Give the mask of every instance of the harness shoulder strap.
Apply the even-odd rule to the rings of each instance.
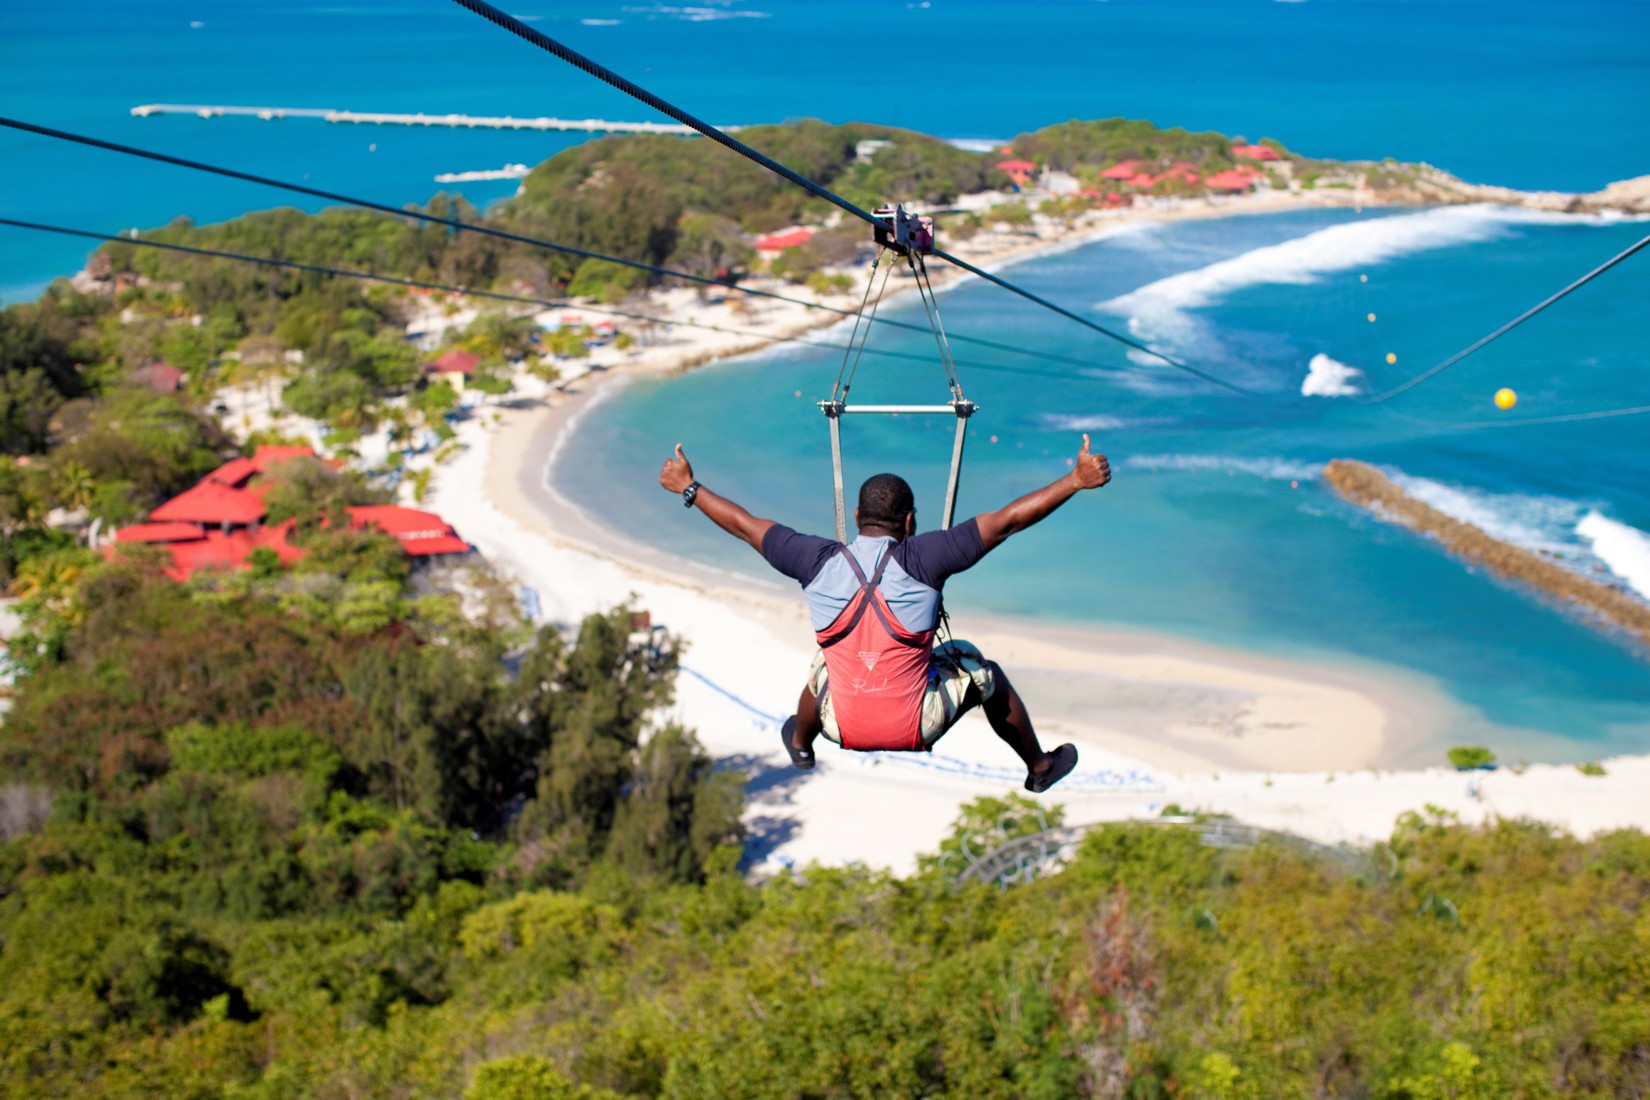
[[[860,585],[860,589],[849,603],[855,610],[844,625],[827,636],[819,639],[821,648],[827,648],[839,642],[856,628],[868,607],[876,605],[872,594],[882,577],[887,564],[891,557],[892,546],[885,552],[872,576],[868,579],[846,544],[840,544],[839,551],[847,561]]]
[[[875,593],[892,558],[892,544],[883,554],[872,576],[868,579],[846,544],[839,547],[861,587],[851,603],[854,609],[846,624],[819,640],[821,648],[829,648],[848,636],[858,625],[868,608],[873,610],[889,637],[901,645],[916,648],[924,645],[924,641],[907,639],[891,620],[875,597]]]

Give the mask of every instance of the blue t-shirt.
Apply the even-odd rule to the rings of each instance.
[[[878,588],[902,628],[916,634],[936,628],[942,588],[947,578],[976,564],[986,554],[976,518],[948,529],[924,532],[896,542],[892,536],[859,536],[847,547],[866,576],[871,577],[884,553],[892,556]],[[777,523],[764,536],[760,552],[772,567],[802,584],[814,631],[823,631],[833,623],[860,588],[860,582],[840,552],[841,544],[832,539],[802,534]]]

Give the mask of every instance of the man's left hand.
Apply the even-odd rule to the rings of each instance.
[[[667,491],[680,495],[695,480],[692,468],[684,454],[679,442],[675,448],[674,456],[666,460],[662,467],[659,480],[662,487]]]
[[[1080,489],[1093,489],[1105,486],[1112,479],[1107,455],[1091,453],[1089,436],[1085,433],[1082,438],[1082,446],[1074,462],[1073,474]]]

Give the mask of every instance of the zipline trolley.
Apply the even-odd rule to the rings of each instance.
[[[845,415],[951,415],[957,421],[940,528],[949,528],[953,521],[968,421],[979,408],[963,394],[923,258],[934,251],[934,231],[932,218],[912,214],[897,204],[877,208],[873,213],[881,220],[873,232],[879,249],[866,286],[865,297],[855,319],[842,364],[830,398],[817,403],[829,422],[832,454],[836,534],[839,541],[848,542],[840,420]],[[941,364],[946,371],[950,400],[943,405],[892,405],[848,404],[848,394],[893,263],[884,269],[882,286],[872,298],[878,268],[889,253],[903,259],[913,275],[939,351]]]

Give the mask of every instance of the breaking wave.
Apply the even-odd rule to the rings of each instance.
[[[1081,414],[1045,414],[1041,419],[1041,427],[1050,431],[1083,432],[1116,431],[1131,428],[1154,427],[1161,426],[1170,422],[1166,417],[1125,418],[1102,414],[1085,415]]]
[[[1320,352],[1310,360],[1308,373],[1302,382],[1300,391],[1303,396],[1336,397],[1353,396],[1362,392],[1363,371]]]
[[[1595,510],[1590,510],[1576,527],[1576,532],[1590,544],[1593,554],[1615,575],[1620,578],[1640,596],[1650,599],[1650,534],[1604,516]]]
[[[1181,347],[1194,343],[1202,329],[1189,312],[1216,304],[1235,292],[1255,285],[1310,285],[1326,274],[1357,269],[1419,252],[1496,239],[1517,224],[1607,224],[1607,220],[1489,205],[1436,208],[1412,214],[1376,218],[1334,226],[1158,280],[1122,296],[1100,303],[1101,310],[1128,316],[1131,331],[1143,340]]]
[[[1587,551],[1575,536],[1577,525],[1588,506],[1580,502],[1549,496],[1494,493],[1460,487],[1406,474],[1389,468],[1384,472],[1409,495],[1453,518],[1477,527],[1496,539],[1535,552],[1572,560]]]
[[[1160,455],[1136,455],[1125,458],[1120,465],[1126,467],[1151,471],[1224,472],[1231,474],[1240,473],[1269,480],[1286,481],[1315,479],[1322,473],[1323,464],[1273,457],[1242,457],[1189,454],[1164,454]]]

